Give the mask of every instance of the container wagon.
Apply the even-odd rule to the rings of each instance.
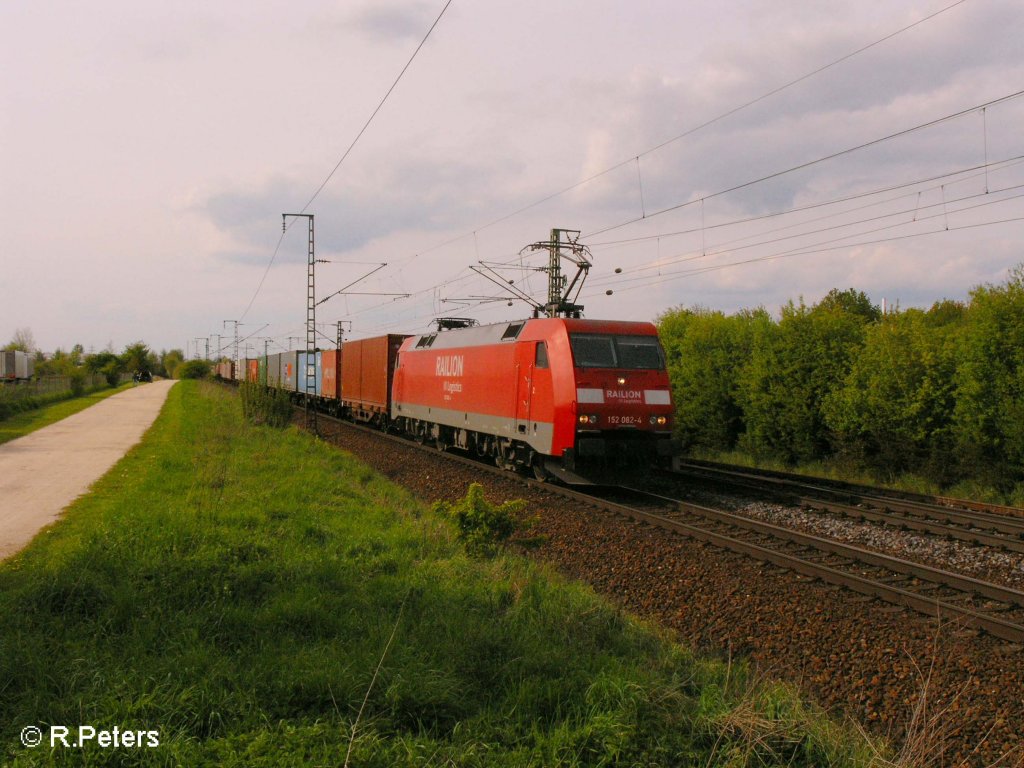
[[[386,427],[391,417],[391,393],[400,348],[408,335],[389,334],[384,336],[344,342],[341,354],[341,410],[354,420]]]

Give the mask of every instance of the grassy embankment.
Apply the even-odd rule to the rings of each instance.
[[[469,559],[445,520],[350,457],[295,430],[250,427],[242,421],[237,396],[207,385],[183,381],[171,391],[167,405],[146,438],[55,525],[0,569],[0,763],[15,765],[340,766],[451,765],[604,765],[785,766],[881,765],[861,738],[810,712],[786,688],[750,685],[741,666],[699,660],[655,631],[629,618],[590,591],[520,557]],[[158,748],[24,749],[17,741],[25,725],[159,730]]]
[[[133,386],[132,381],[113,388],[102,388],[74,398],[68,393],[63,393],[56,396],[42,396],[38,399],[50,398],[50,404],[44,404],[39,407],[21,412],[0,421],[0,444],[18,438],[75,414],[108,397]]]

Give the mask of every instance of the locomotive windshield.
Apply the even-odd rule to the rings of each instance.
[[[656,336],[620,336],[572,333],[570,340],[576,367],[665,370],[664,356]]]

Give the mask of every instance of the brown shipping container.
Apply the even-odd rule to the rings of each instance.
[[[356,418],[367,418],[375,413],[389,414],[390,396],[398,350],[407,335],[390,335],[347,342],[343,343],[341,366],[342,402],[352,409]]]
[[[259,359],[246,359],[247,371],[247,381],[255,383],[259,378]]]
[[[340,369],[339,364],[340,355],[338,350],[323,350],[321,353],[321,397],[334,400],[339,399],[338,385]]]

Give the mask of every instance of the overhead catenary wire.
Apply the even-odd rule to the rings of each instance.
[[[782,258],[891,242],[938,234],[949,231],[957,231],[1024,220],[1024,217],[1013,217],[984,222],[951,226],[945,221],[948,216],[1024,198],[1023,193],[997,199],[987,199],[982,203],[949,211],[946,207],[946,201],[927,207],[935,208],[942,207],[942,211],[923,217],[888,225],[774,253],[741,261],[682,270],[662,271],[656,276],[628,278],[624,282],[637,284],[622,288],[617,288],[617,292],[621,293],[642,288],[687,276],[725,269],[732,267]],[[942,229],[893,236],[887,238],[849,243],[842,245],[836,244],[856,237],[860,237],[935,219],[943,219]],[[672,263],[697,260],[731,253],[751,247],[772,244],[797,237],[793,236],[735,248],[729,248],[705,254],[694,253],[691,257],[681,257]],[[962,199],[991,198],[995,193],[980,193]],[[998,192],[1021,189],[1024,185],[1017,185]],[[867,223],[875,219],[868,219],[857,223]]]
[[[699,203],[703,204],[707,199],[719,197],[802,170],[924,130],[984,110],[986,114],[988,108],[1019,98],[1024,94],[1024,89],[918,124],[884,136],[819,157],[736,185],[652,212],[643,211],[642,216],[587,233],[585,237],[592,237],[612,231]],[[609,169],[609,171],[635,161],[635,157]],[[445,242],[445,244],[457,241],[460,237]],[[489,224],[477,230],[486,228]],[[433,290],[436,285],[427,290]]]
[[[855,146],[850,147],[744,182],[729,187],[701,197],[669,206],[648,214],[642,218],[635,218],[588,233],[583,237],[594,237],[645,220],[700,203],[705,200],[723,196],[802,170],[929,128],[975,113],[982,109],[1007,102],[1024,96],[1024,90],[1020,90],[986,102],[919,124]]]
[[[616,292],[622,293],[649,288],[652,283],[666,283],[692,276],[746,265],[796,256],[805,256],[858,247],[884,244],[934,236],[952,232],[966,231],[978,228],[1024,222],[1024,216],[1016,216],[982,222],[952,226],[947,229],[933,230],[928,232],[900,235],[841,245],[820,245],[801,250],[792,250],[719,265],[710,265],[682,271],[665,273],[653,281],[620,289]],[[399,320],[376,325],[366,329],[371,332],[386,332],[396,328],[409,329],[409,325]],[[588,293],[583,298],[587,298],[598,294]]]
[[[659,144],[633,156],[626,160],[578,182],[560,191],[526,207],[512,213],[495,221],[473,230],[475,247],[479,249],[479,244],[477,240],[477,233],[482,230],[495,224],[508,219],[533,207],[556,197],[589,182],[594,180],[631,162],[636,162],[638,178],[638,182],[640,186],[642,218],[651,218],[651,216],[677,209],[691,203],[685,203],[658,212],[653,214],[647,212],[643,197],[643,180],[640,171],[639,158],[656,151],[695,132],[715,123],[746,108],[766,99],[773,95],[778,93],[809,78],[841,63],[856,55],[876,46],[900,34],[921,24],[966,2],[966,0],[959,0],[909,25],[905,26],[898,30],[852,52],[824,66],[812,71],[801,77],[791,81],[762,95],[757,98],[737,107],[691,129]],[[748,182],[746,184],[731,188],[715,194],[723,194],[772,178],[779,175],[806,167],[812,164],[821,162],[871,145],[867,144],[858,147],[854,147],[839,153],[824,158],[820,158],[816,161],[779,172],[770,176]],[[435,291],[440,287],[457,284],[475,276],[471,274],[466,274],[466,270],[462,270],[450,279],[435,286],[431,286],[420,291],[413,292],[412,296],[417,296],[425,292]],[[342,160],[328,176],[320,187],[314,194],[307,206],[313,202],[313,201],[333,175],[344,159],[343,155]],[[418,253],[417,256],[428,252],[461,239],[465,234],[458,238],[454,238],[434,247]],[[592,233],[589,236],[607,232],[634,222],[630,221]],[[897,137],[903,134],[892,134],[894,135],[877,140],[874,143]],[[361,314],[372,309],[365,310],[361,309],[354,313],[345,316],[352,316],[352,314]],[[962,113],[948,116],[939,120],[952,119]],[[383,302],[374,306],[378,307],[385,306],[392,302]],[[930,124],[926,124],[909,130],[918,130]],[[969,110],[965,110],[964,113],[973,111],[979,108],[975,107]],[[721,225],[708,225],[708,230]],[[252,304],[250,300],[250,304],[246,311],[247,313]],[[983,110],[983,121],[985,118],[985,114]],[[383,99],[381,105],[378,105],[378,110],[383,103]],[[993,104],[998,102],[991,102],[988,104]],[[707,195],[703,197],[709,197],[713,195]],[[447,9],[447,3],[444,8]],[[265,272],[264,279],[267,276]],[[441,11],[443,16],[444,10]],[[436,27],[437,21],[434,22]],[[438,20],[441,18],[439,14]],[[987,171],[987,163],[985,167]],[[263,281],[261,279],[261,287]]]
[[[916,223],[943,218],[947,215],[945,208],[942,212],[908,221],[897,222],[866,231],[861,231],[744,260],[680,270],[664,271],[665,264],[658,265],[660,270],[657,276],[636,277],[619,280],[620,287],[616,288],[616,293],[624,293],[689,276],[727,269],[732,267],[796,256],[801,256],[925,237],[947,231],[946,228],[868,240],[840,243]],[[1014,185],[1002,189],[965,196],[956,200],[947,200],[947,205],[974,199],[984,199],[983,203],[947,210],[948,216],[1024,198],[1024,192],[1001,198],[1004,193],[1019,190],[1022,185]],[[768,245],[810,235],[815,233],[801,232],[785,238],[779,238],[736,248],[713,250],[678,259],[672,263],[718,257],[751,247]],[[948,227],[948,231],[959,231],[1020,221],[1023,217],[1010,217],[989,221]],[[407,320],[397,319],[365,329],[376,332],[410,325]],[[865,219],[836,226],[845,227],[860,225],[899,215],[906,215],[909,211],[904,211]],[[940,208],[942,202],[924,206],[923,210]],[[585,293],[585,299],[600,295],[600,290]],[[612,283],[597,281],[600,287]],[[623,287],[621,283],[635,283]],[[821,233],[835,228],[825,228]]]
[[[958,0],[940,9],[831,61],[733,108],[717,115],[674,136],[586,177],[474,229],[417,252],[415,256],[421,256],[452,244],[479,232],[511,219],[538,206],[551,201],[576,189],[599,179],[644,157],[720,122],[837,66],[867,51],[893,39],[963,4],[969,0]]]
[[[945,182],[941,187],[964,183],[983,176],[1019,165],[1024,161],[1024,154],[1006,159],[968,167],[907,182],[807,205],[793,207],[756,216],[730,220],[706,226],[708,230],[727,228],[837,205],[847,202],[868,198],[941,180]],[[910,196],[918,197],[915,209],[920,209],[920,195],[924,192],[941,190],[938,186],[899,195],[852,208],[846,208],[829,214],[718,244],[717,248],[770,234],[850,215],[856,212],[895,202]],[[654,240],[675,236],[703,232],[701,226],[688,229],[592,244],[592,248]],[[626,269],[625,273],[656,269],[675,262],[661,258],[659,248],[659,258],[652,263],[639,265]],[[804,236],[831,229],[827,227],[822,230],[803,230],[787,237],[791,238]],[[836,226],[848,226],[894,215],[890,213]],[[597,278],[597,284],[610,284],[621,281],[619,277]],[[506,261],[491,263],[505,267],[515,267],[518,259],[514,257]],[[976,196],[967,196],[959,200],[971,199]],[[702,238],[702,251],[706,249]],[[1010,187],[996,192],[1016,188]]]
[[[726,222],[708,225],[709,230],[732,226],[787,215],[793,213],[817,209],[841,203],[873,197],[878,195],[944,180],[944,186],[962,183],[981,176],[988,171],[1002,170],[1018,165],[1024,160],[1024,156],[1016,156],[1007,159],[991,162],[985,165],[976,165],[926,177],[897,185],[890,185],[869,191],[812,204]],[[841,216],[846,216],[857,211],[897,201],[908,196],[904,194],[883,200],[866,204],[857,208],[847,209],[831,214],[784,227],[773,231],[779,231]],[[412,297],[435,292],[442,287],[454,288],[472,279],[476,275],[472,273],[460,274],[435,286],[430,286],[411,293]],[[412,325],[409,319],[394,317],[390,322],[369,326],[365,330],[382,330]],[[365,315],[386,306],[393,304],[393,300],[371,305],[346,314],[350,318]],[[661,269],[679,260],[669,260],[659,259],[657,264],[637,266],[627,271],[639,272],[651,269]],[[622,284],[623,278],[619,277],[599,278],[592,285],[602,286]],[[773,242],[807,236],[830,228],[797,232],[786,238],[777,238],[769,242]],[[521,260],[520,254],[510,255],[503,262],[500,258],[497,262],[503,266],[515,267]],[[871,217],[837,226],[851,226],[896,215],[891,213],[881,216]],[[701,230],[694,229],[649,236],[657,239],[675,234],[691,234]],[[594,246],[610,245],[622,242],[632,242],[649,238],[629,238],[597,244]],[[414,315],[413,319],[422,318],[424,327],[429,326],[430,314]],[[713,250],[705,254],[709,256],[719,255],[723,251]],[[741,238],[740,241],[764,235],[764,233]],[[922,210],[935,207],[936,204],[923,206]],[[699,254],[685,258],[687,259],[700,258]],[[919,192],[909,192],[909,196],[917,196]],[[523,273],[528,276],[531,270],[527,269]],[[940,186],[934,186],[932,190],[938,191]],[[763,241],[752,245],[765,245]],[[711,269],[703,269],[698,272],[711,271]],[[756,259],[741,263],[753,263]],[[971,199],[971,195],[960,199]],[[949,200],[950,204],[959,200]],[[721,243],[715,248],[721,248]],[[998,190],[991,194],[998,194]],[[630,289],[616,289],[621,291]]]
[[[453,0],[447,0],[432,24],[417,46],[408,60],[348,147],[300,211],[300,215],[305,213],[335,175],[371,124],[401,80],[450,6]],[[245,317],[259,294],[280,249],[287,231],[286,226],[280,236],[266,268],[254,293],[240,319]]]
[[[953,182],[910,193],[892,197],[853,208],[848,208],[822,216],[747,236],[723,243],[719,243],[717,247],[738,243],[767,235],[834,219],[910,197],[916,197],[914,207],[813,230],[803,230],[775,240],[762,241],[741,247],[745,248],[799,237],[803,237],[829,230],[868,222],[910,213],[915,214],[908,224],[917,221],[918,212],[943,204],[939,203],[921,206],[919,197],[923,192],[940,191],[949,186],[972,180],[980,176],[987,176],[988,166],[983,173],[964,177]],[[729,227],[778,217],[851,200],[862,196],[846,197],[835,202],[797,208],[782,212],[777,212],[759,217],[749,218],[716,224],[714,228]],[[678,261],[675,257],[659,258],[652,263],[639,265],[623,270],[624,273],[637,272],[660,268]],[[953,203],[1017,189],[1021,185],[1017,185],[996,190],[989,190],[948,201]],[[995,164],[1007,168],[1024,163],[1024,157],[1018,157],[1011,160]],[[603,282],[599,277],[597,284],[618,281],[618,278],[605,278]],[[694,228],[677,234],[695,234],[699,228]],[[917,186],[918,181],[906,186]],[[702,244],[702,250],[706,256],[706,250]],[[689,256],[686,258],[698,258],[698,256]],[[947,178],[945,175],[935,178]]]
[[[711,265],[694,269],[662,274],[656,279],[659,284],[691,276],[745,265],[795,256],[803,256],[870,245],[876,245],[944,234],[948,232],[961,231],[1024,221],[1024,216],[1019,216],[955,226],[921,233],[912,233],[841,245],[822,245],[782,252],[719,265]],[[651,283],[645,283],[618,290],[621,293],[650,287]]]
[[[409,68],[451,4],[452,0],[447,1],[398,75],[349,146],[338,161],[301,210],[304,214],[337,172],[363,135]]]
[[[933,182],[979,171],[987,178],[989,172],[1018,164],[1024,161],[1024,154],[1004,159],[962,168],[894,185],[890,185],[823,201],[796,206],[757,215],[744,217],[706,225],[707,230],[711,230],[742,225],[814,210],[872,197]],[[700,231],[700,226],[691,228],[588,243],[592,250],[692,234]],[[948,183],[960,183],[976,176],[966,176]],[[881,202],[887,202],[907,196],[901,195]],[[909,193],[918,196],[928,189]],[[881,203],[869,203],[866,207],[870,207]]]

